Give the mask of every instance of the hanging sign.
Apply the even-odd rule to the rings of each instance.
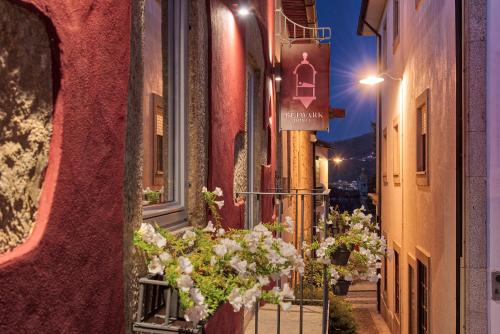
[[[280,84],[281,99],[280,126],[281,130],[318,130],[323,131],[328,130],[329,124],[329,81],[330,47],[328,44],[293,44],[290,46],[283,46],[282,51],[282,80]]]

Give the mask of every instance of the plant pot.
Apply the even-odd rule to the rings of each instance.
[[[346,245],[340,245],[331,256],[331,260],[332,264],[337,265],[347,265],[351,252],[347,247]]]
[[[341,296],[346,296],[348,293],[351,282],[343,279],[339,279],[335,285],[334,284],[333,291],[334,295]]]

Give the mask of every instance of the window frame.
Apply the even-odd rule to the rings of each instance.
[[[416,269],[416,282],[417,284],[416,288],[417,296],[417,315],[416,330],[418,334],[426,334],[430,333],[431,318],[430,320],[431,312],[430,296],[431,290],[431,258],[429,254],[422,249],[416,246],[416,258],[417,262]],[[421,284],[422,281],[421,266],[425,267],[425,285],[426,289],[425,294],[426,323],[425,325],[426,331],[422,333],[421,328],[422,324],[421,323],[422,318],[421,307],[422,303]]]
[[[384,184],[388,184],[388,177],[387,173],[388,165],[388,138],[387,127],[385,127],[382,131],[382,177]]]
[[[186,190],[186,178],[187,170],[186,161],[187,139],[186,131],[187,115],[187,91],[188,45],[188,2],[183,0],[168,0],[167,56],[167,74],[164,78],[164,102],[167,106],[166,111],[174,113],[165,115],[164,122],[173,120],[174,137],[173,150],[174,163],[173,174],[173,201],[144,206],[142,215],[144,221],[153,221],[163,227],[182,226],[187,225]]]
[[[417,297],[416,285],[417,281],[416,278],[417,262],[416,258],[409,254],[408,255],[408,307],[408,334],[416,334],[417,323],[416,319]]]
[[[401,25],[400,17],[401,11],[400,0],[393,0],[393,49],[393,53],[395,53],[400,43]]]
[[[397,242],[393,241],[394,259],[394,270],[393,274],[394,282],[394,309],[395,319],[399,325],[401,322],[401,281],[401,246]]]
[[[398,115],[393,119],[392,124],[393,135],[392,138],[392,158],[393,180],[394,184],[399,185],[401,182],[401,176],[400,178],[401,170],[401,146],[400,119]]]
[[[415,121],[416,151],[415,149],[416,155],[415,165],[416,171],[416,181],[418,186],[429,186],[429,160],[430,138],[430,124],[429,120],[430,116],[430,89],[427,89],[418,96],[416,100],[415,115]],[[421,139],[419,135],[419,129],[422,125],[419,121],[421,111],[424,106],[426,110],[426,116],[425,120],[426,126],[426,139],[424,145],[425,153],[425,170],[419,170],[419,144]]]

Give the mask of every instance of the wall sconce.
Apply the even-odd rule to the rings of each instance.
[[[243,18],[251,14],[252,13],[252,9],[251,8],[246,2],[247,1],[239,1],[241,2],[236,2],[232,4],[233,11],[234,11],[236,15]]]
[[[277,83],[278,82],[282,80],[281,70],[281,67],[278,63],[273,69],[273,73],[274,79]]]

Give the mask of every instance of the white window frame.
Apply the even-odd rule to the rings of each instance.
[[[415,125],[416,146],[415,150],[417,154],[415,167],[416,169],[416,181],[418,186],[429,186],[429,177],[430,137],[430,124],[429,120],[430,116],[430,90],[426,89],[423,93],[418,96],[416,100],[416,110]],[[419,125],[418,118],[422,116],[419,115],[423,106],[425,106],[426,110],[426,115],[425,119],[426,127],[425,158],[425,165],[424,170],[418,170],[418,147],[420,139],[418,133],[418,127]]]
[[[163,0],[168,2],[168,24],[167,51],[168,55],[167,78],[167,92],[166,97],[168,122],[173,122],[174,136],[174,143],[168,143],[169,149],[173,149],[174,164],[173,169],[174,176],[172,185],[174,190],[173,201],[143,207],[143,220],[157,223],[161,226],[179,228],[187,225],[186,194],[186,150],[187,144],[186,127],[187,105],[186,101],[187,95],[188,39],[188,1],[182,0]]]
[[[401,141],[401,133],[400,120],[398,115],[392,122],[393,137],[392,137],[393,169],[393,178],[394,184],[401,184]]]

